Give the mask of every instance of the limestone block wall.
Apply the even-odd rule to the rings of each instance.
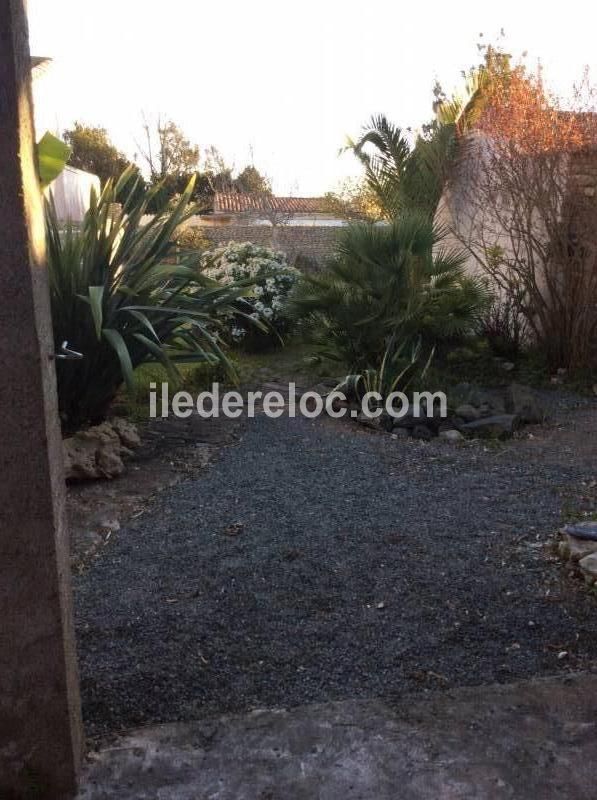
[[[478,274],[481,270],[479,262],[485,260],[487,248],[499,248],[509,257],[513,257],[518,249],[517,239],[507,221],[509,217],[508,209],[503,209],[499,221],[494,215],[491,207],[484,207],[479,201],[479,194],[476,188],[479,184],[484,159],[491,157],[491,145],[489,140],[481,135],[473,134],[469,138],[467,147],[454,165],[451,177],[441,198],[436,215],[436,222],[449,232],[444,244],[463,250],[467,271]],[[562,174],[567,196],[577,212],[586,206],[595,209],[595,218],[597,230],[597,152],[577,152],[562,160]],[[533,217],[536,228],[534,233],[538,241],[546,241],[546,234],[539,215]]]
[[[215,246],[226,244],[230,241],[243,242],[249,241],[257,245],[265,246],[285,252],[290,263],[294,265],[298,258],[305,269],[304,259],[310,260],[312,269],[322,269],[329,257],[333,254],[334,248],[341,226],[299,226],[292,224],[274,227],[267,225],[249,225],[201,226],[204,236]]]

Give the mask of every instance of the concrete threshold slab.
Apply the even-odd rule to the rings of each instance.
[[[551,800],[595,800],[597,796],[597,675],[580,674],[504,685],[478,687],[407,698],[393,704],[381,701],[348,701],[282,710],[266,710],[207,719],[200,722],[162,725],[133,731],[90,758],[78,800],[333,800]]]

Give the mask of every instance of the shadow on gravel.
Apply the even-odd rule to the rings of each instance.
[[[93,567],[74,579],[84,711],[89,734],[99,735],[147,723],[187,720],[262,707],[291,707],[306,703],[377,697],[397,700],[404,692],[501,682],[588,667],[597,656],[597,617],[594,598],[550,561],[543,545],[560,523],[560,487],[572,486],[589,476],[594,453],[581,455],[559,443],[557,430],[545,439],[497,446],[425,444],[366,433],[342,422],[256,418],[248,424],[241,442],[226,448],[209,469],[162,492],[146,512],[117,533]]]

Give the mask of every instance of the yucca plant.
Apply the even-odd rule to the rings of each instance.
[[[472,330],[487,301],[487,292],[480,282],[464,275],[462,253],[442,247],[445,232],[420,214],[404,214],[388,225],[354,224],[345,229],[339,237],[335,255],[325,272],[304,275],[290,301],[291,311],[306,320],[319,356],[341,362],[356,373],[379,368],[391,338],[400,332],[400,339],[412,344],[420,338],[425,347],[456,338]]]
[[[219,343],[217,315],[225,311],[246,291],[246,287],[235,285],[224,286],[202,275],[197,268],[201,253],[179,253],[173,240],[176,228],[194,213],[189,203],[193,187],[192,180],[175,206],[151,217],[145,215],[156,189],[140,194],[134,169],[127,169],[117,182],[108,181],[100,196],[92,195],[90,207],[79,228],[61,225],[51,201],[46,206],[48,257],[52,313],[57,353],[64,341],[73,349],[84,354],[81,360],[57,360],[59,405],[63,425],[68,431],[103,419],[123,382],[132,390],[134,369],[144,362],[156,361],[162,364],[174,382],[179,378],[177,364],[181,362],[227,362]]]
[[[422,380],[427,372],[433,357],[435,348],[431,347],[423,364],[422,340],[419,336],[414,342],[406,338],[402,338],[398,331],[391,336],[379,366],[375,368],[369,368],[360,373],[354,373],[347,375],[337,389],[343,391],[347,397],[357,397],[360,401],[368,393],[377,393],[384,401],[392,392],[405,392],[414,379]]]

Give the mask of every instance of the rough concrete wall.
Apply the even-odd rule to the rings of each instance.
[[[573,155],[570,162],[570,181],[572,189],[577,196],[586,198],[586,202],[590,204],[594,204],[597,193],[597,154],[593,152],[581,152]]]
[[[478,259],[472,254],[471,249],[483,258],[483,247],[499,247],[504,251],[506,259],[515,257],[516,241],[505,223],[509,217],[507,209],[503,210],[501,222],[497,220],[490,207],[484,207],[479,201],[479,195],[476,188],[481,180],[484,159],[491,157],[491,145],[487,137],[475,133],[470,138],[463,155],[454,164],[450,180],[441,198],[436,215],[436,222],[446,228],[448,235],[444,244],[464,250],[466,269],[473,274],[482,272]],[[567,196],[577,210],[582,209],[584,201],[588,205],[594,205],[597,197],[597,153],[593,152],[574,153],[562,161],[562,176]],[[537,213],[534,233],[539,241],[546,241],[546,232]]]
[[[437,224],[446,230],[447,235],[442,244],[462,251],[465,261],[466,271],[474,275],[484,274],[479,262],[479,258],[484,258],[484,247],[500,247],[508,257],[514,254],[510,234],[493,215],[491,209],[479,204],[480,186],[482,178],[483,162],[492,157],[491,145],[487,138],[480,134],[471,134],[466,143],[461,149],[461,154],[452,167],[450,178],[439,202],[435,220]]]
[[[54,348],[50,314],[42,206],[34,158],[34,137],[30,96],[30,59],[25,8],[20,0],[0,0],[0,155],[2,166],[0,197],[0,355],[2,378],[0,385],[0,693],[0,797],[57,800],[73,796],[82,748],[78,678],[74,643],[62,452],[53,361],[49,358]]]
[[[216,246],[232,241],[243,242],[249,241],[258,245],[270,247],[285,252],[290,263],[294,264],[299,256],[313,261],[313,268],[322,268],[328,258],[332,255],[337,237],[342,228],[338,226],[299,226],[285,225],[274,228],[270,226],[229,225],[220,227],[201,226],[205,237]]]

